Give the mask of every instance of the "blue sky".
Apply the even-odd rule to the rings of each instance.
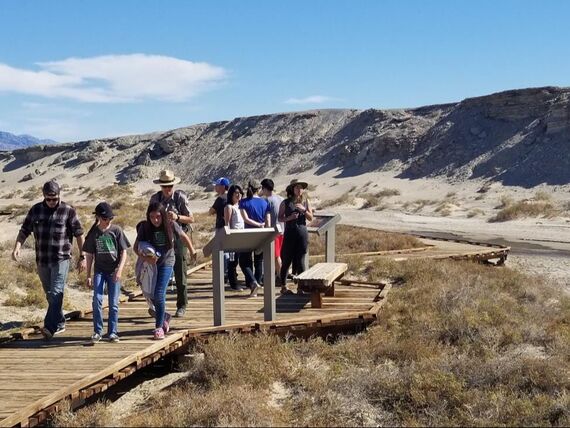
[[[0,0],[0,130],[65,141],[148,132],[250,115],[321,108],[398,108],[450,102],[508,89],[547,85],[570,86],[570,1],[481,0],[473,1],[306,0],[302,1],[150,1],[146,0],[96,1],[56,1]]]

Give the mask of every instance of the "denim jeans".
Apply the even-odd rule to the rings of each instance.
[[[43,287],[48,304],[48,309],[44,319],[44,326],[53,334],[59,329],[65,327],[65,320],[62,308],[65,283],[69,269],[69,259],[59,261],[49,265],[38,265],[38,274]]]
[[[252,252],[241,252],[239,258],[239,264],[244,274],[246,281],[246,286],[251,287],[254,282],[261,284],[263,276],[263,253],[259,254],[254,254],[252,259]]]
[[[94,292],[93,299],[93,316],[94,332],[101,335],[103,330],[103,315],[102,307],[104,296],[105,285],[107,286],[109,309],[109,313],[107,331],[108,334],[118,334],[118,318],[120,286],[120,283],[113,280],[113,273],[106,273],[96,271],[94,276],[93,285]]]
[[[162,328],[165,318],[165,308],[166,294],[167,286],[172,275],[173,270],[173,266],[157,266],[157,271],[156,284],[154,292],[154,301],[156,314],[155,323],[155,328]]]

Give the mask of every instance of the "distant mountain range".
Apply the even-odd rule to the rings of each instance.
[[[57,142],[52,140],[46,139],[39,139],[29,135],[16,135],[6,132],[0,131],[0,151],[6,151],[18,149],[27,147],[35,145],[46,144],[53,144]]]

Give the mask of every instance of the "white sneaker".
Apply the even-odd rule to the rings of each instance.
[[[117,343],[120,342],[120,339],[118,335],[114,333],[112,333],[108,336],[108,340],[113,343]]]
[[[101,341],[102,337],[101,335],[97,333],[93,333],[93,335],[91,337],[91,341],[92,343],[96,343],[100,341]]]
[[[58,328],[53,334],[54,336],[62,333],[66,331],[66,330],[65,326]]]

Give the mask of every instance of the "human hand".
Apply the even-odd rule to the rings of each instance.
[[[175,221],[177,221],[179,216],[173,211],[169,211],[168,210],[167,215],[169,219],[170,220],[174,222]]]
[[[114,282],[118,282],[121,279],[122,273],[120,270],[118,270],[113,273],[113,280]]]
[[[299,215],[299,212],[296,211],[292,213],[290,217],[291,220],[295,220],[298,219]]]
[[[15,261],[19,261],[20,253],[20,249],[18,248],[16,249],[14,249],[12,253],[12,259]]]
[[[154,256],[143,256],[143,260],[147,263],[152,264],[156,264],[157,260],[158,259]]]
[[[302,213],[304,213],[306,210],[305,206],[303,204],[299,203],[298,202],[295,206],[296,210],[297,210]]]
[[[84,259],[79,259],[76,266],[79,272],[80,273],[86,270],[86,260]]]
[[[89,276],[88,275],[86,282],[88,288],[91,288],[92,286],[92,278]]]

